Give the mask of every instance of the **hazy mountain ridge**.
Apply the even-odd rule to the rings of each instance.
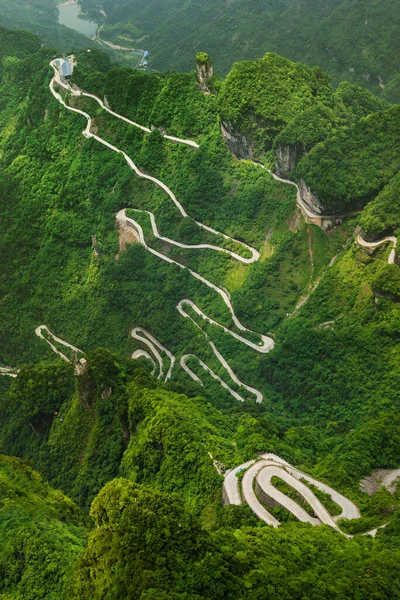
[[[190,56],[201,50],[206,50],[213,58],[218,72],[225,75],[236,60],[254,59],[269,51],[276,52],[292,60],[301,61],[311,66],[319,66],[333,76],[336,82],[345,79],[367,86],[378,92],[380,82],[387,85],[386,97],[393,102],[399,101],[398,66],[400,50],[397,33],[400,27],[400,15],[398,3],[394,0],[377,1],[351,0],[336,0],[332,3],[325,0],[281,0],[277,1],[253,0],[226,2],[222,0],[201,2],[190,1],[183,3],[172,0],[154,0],[144,3],[139,0],[107,1],[102,3],[108,15],[106,23],[122,25],[129,20],[139,29],[138,37],[148,36],[143,42],[151,52],[153,67],[163,69],[191,69]],[[83,0],[82,5],[91,15],[98,18],[100,3],[95,0]]]

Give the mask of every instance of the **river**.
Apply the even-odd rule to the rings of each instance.
[[[68,5],[59,5],[58,8],[59,14],[58,21],[59,23],[77,31],[84,35],[91,36],[95,34],[98,26],[95,22],[78,18],[79,13],[78,4],[70,4]]]

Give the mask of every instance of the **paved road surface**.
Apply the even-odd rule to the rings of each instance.
[[[266,466],[259,471],[256,477],[258,483],[261,489],[281,506],[287,509],[298,518],[301,522],[308,522],[314,525],[324,523],[329,525],[334,528],[337,528],[335,521],[310,489],[295,478],[283,468],[280,466],[266,464]],[[309,515],[301,506],[277,489],[271,482],[272,477],[278,477],[286,482],[300,494],[308,503],[316,515],[317,519]]]
[[[267,464],[266,461],[258,461],[247,470],[246,471],[243,477],[242,484],[242,490],[243,498],[258,517],[266,523],[275,527],[279,526],[279,521],[268,512],[257,498],[253,487],[254,483],[254,479],[259,471]]]
[[[372,248],[378,247],[384,243],[389,242],[393,243],[393,247],[389,255],[388,260],[388,264],[395,264],[395,256],[397,244],[397,238],[394,236],[389,236],[382,239],[376,242],[366,242],[360,234],[357,239],[357,243],[363,247]]]
[[[132,330],[131,335],[133,339],[136,339],[147,345],[153,355],[159,364],[159,372],[158,379],[164,376],[163,365],[164,362],[160,351],[165,353],[169,359],[170,365],[164,380],[167,381],[171,376],[175,361],[175,356],[165,347],[151,334],[143,328],[137,327]],[[133,354],[131,358],[134,358]]]
[[[334,518],[336,520],[343,518],[350,519],[356,519],[361,517],[360,512],[357,506],[352,502],[332,488],[325,484],[301,472],[293,467],[289,466],[288,471],[296,478],[305,480],[309,483],[317,487],[322,491],[329,495],[336,504],[342,509],[342,513]]]
[[[156,363],[155,361],[149,353],[142,349],[137,349],[130,357],[134,360],[138,359],[142,357],[147,359],[151,361],[153,365],[153,369],[151,373],[153,375],[154,375],[156,368]]]
[[[239,485],[239,481],[237,475],[240,472],[247,469],[256,462],[255,460],[251,460],[225,473],[224,484],[223,484],[227,499],[229,504],[239,505],[243,502],[240,492]]]
[[[116,113],[109,108],[98,98],[91,94],[87,94],[79,90],[74,90],[67,84],[61,82],[58,71],[55,66],[55,61],[51,61],[54,72],[54,76],[50,84],[50,89],[55,98],[66,108],[84,116],[87,120],[87,126],[83,133],[85,137],[94,139],[111,150],[122,155],[131,169],[140,177],[149,180],[162,189],[174,203],[183,217],[188,216],[185,210],[173,193],[163,182],[140,171],[133,161],[127,154],[105,140],[91,132],[91,117],[83,111],[68,106],[54,89],[54,82],[62,86],[76,96],[84,96],[94,99],[105,110],[114,116],[145,131],[150,130]],[[195,304],[191,303],[192,308],[201,316],[214,324],[219,326],[236,338],[258,352],[269,352],[274,346],[274,340],[268,336],[257,334],[243,326],[236,316],[229,296],[226,291],[212,283],[193,270],[188,269],[191,275],[215,291],[221,297],[228,309],[235,325],[240,331],[258,335],[261,341],[258,345],[235,332],[229,330],[206,316]],[[125,211],[119,211],[117,221],[133,228],[143,246],[150,252],[159,258],[171,264],[175,264],[180,268],[186,268],[185,266],[148,246],[145,240],[142,228],[135,220],[126,216]],[[222,248],[210,245],[200,245],[201,249],[207,248],[228,253],[234,258],[242,263],[249,264],[259,259],[259,253],[254,249],[236,240],[232,240],[251,253],[251,258],[244,258],[237,254]],[[262,402],[262,394],[257,390],[240,382],[228,364],[212,343],[209,342],[216,357],[232,379],[239,385],[255,395],[258,402]],[[159,235],[155,220],[154,215],[150,214],[153,233],[158,237],[183,248],[188,246]],[[197,144],[190,140],[184,140],[171,136],[164,136],[172,141],[198,148]],[[196,221],[199,226],[215,234],[224,235],[225,239],[232,239],[208,226]],[[147,335],[147,344],[160,364],[159,356],[154,352],[155,348],[154,341],[149,345],[149,339]],[[178,309],[184,317],[189,317],[182,307],[184,303],[180,303]],[[185,369],[189,374],[194,375],[190,370]],[[168,377],[173,366],[173,360],[170,368]],[[210,368],[209,374],[214,373]]]
[[[199,358],[195,355],[191,354],[184,354],[180,359],[180,365],[185,372],[196,382],[198,382],[203,388],[203,384],[201,380],[186,364],[188,359],[192,358],[196,359],[202,368],[214,379],[219,382],[221,386],[225,389],[237,400],[244,403],[244,399],[233,389],[225,382],[207,365]],[[249,390],[251,389],[240,381],[239,385]],[[233,373],[231,369],[229,369],[230,374]],[[239,381],[236,377],[236,382]]]
[[[10,367],[0,367],[0,376],[8,376],[14,378],[16,378],[19,371]]]
[[[83,351],[56,336],[50,331],[46,325],[39,325],[35,330],[36,335],[46,342],[56,354],[66,362],[71,363],[72,361],[51,342],[49,338],[52,338],[56,342],[61,345],[72,350],[75,355],[80,354],[84,355]],[[43,336],[43,330],[47,333],[48,337]]]
[[[251,258],[246,258],[232,251],[222,247],[209,244],[185,244],[164,236],[159,233],[156,223],[154,213],[146,210],[132,209],[139,213],[147,214],[149,216],[153,235],[157,238],[168,243],[169,244],[184,249],[209,249],[226,253],[236,260],[245,264],[251,264],[259,260],[260,256],[259,252],[255,249],[241,242],[239,243],[251,253]],[[213,233],[219,235],[223,235],[224,238],[232,241],[238,243],[235,239],[220,233],[215,230],[212,230]],[[121,212],[125,213],[126,208]]]
[[[301,472],[279,457],[273,454],[263,454],[258,461],[249,461],[226,473],[223,487],[225,496],[229,504],[240,504],[242,500],[237,475],[239,471],[245,470],[242,482],[242,496],[256,515],[270,525],[277,527],[279,522],[263,505],[257,496],[254,487],[256,480],[264,495],[292,513],[301,521],[317,525],[324,523],[339,531],[336,521],[339,518],[355,519],[360,517],[360,513],[355,504],[325,484]],[[277,489],[270,481],[275,475],[286,482],[302,496],[311,507],[317,517],[312,517],[296,502]],[[332,517],[310,488],[303,483],[300,479],[307,481],[326,493],[342,508],[342,514],[338,517]]]

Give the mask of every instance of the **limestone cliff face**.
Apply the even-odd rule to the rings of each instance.
[[[224,140],[230,151],[239,159],[246,159],[257,160],[257,153],[254,141],[248,134],[244,134],[229,121],[222,120],[221,123],[221,132]],[[287,174],[293,171],[299,159],[304,153],[302,147],[290,146],[278,146],[276,150],[277,159],[276,170],[278,176],[285,178]],[[319,215],[325,215],[327,212],[319,198],[314,194],[306,183],[302,179],[298,183],[301,197],[304,202],[311,210]]]
[[[224,141],[231,152],[239,159],[259,160],[260,152],[257,150],[255,142],[249,134],[241,131],[239,126],[235,125],[228,120],[221,120],[221,131]],[[275,149],[276,159],[276,174],[280,177],[287,178],[288,174],[294,171],[298,162],[306,152],[302,145],[288,145],[278,144]],[[304,181],[301,178],[298,182],[299,190],[302,200],[309,208],[313,212],[322,217],[327,214],[332,214],[332,211],[327,210],[323,203]],[[323,223],[327,228],[333,226],[334,222],[327,221]]]
[[[301,197],[304,203],[314,212],[322,215],[327,212],[322,203],[317,196],[313,193],[309,187],[301,178],[298,182],[299,189]]]
[[[305,153],[304,149],[299,145],[284,145],[278,144],[275,149],[276,159],[276,171],[278,175],[283,177],[294,170],[299,160]]]
[[[221,121],[221,133],[226,144],[233,154],[239,159],[254,159],[255,147],[253,140],[247,135],[241,132],[229,121]]]

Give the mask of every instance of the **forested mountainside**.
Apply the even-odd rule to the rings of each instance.
[[[400,280],[396,242],[400,224],[398,107],[349,82],[335,89],[324,72],[269,53],[260,59],[235,64],[224,80],[215,75],[199,83],[199,72],[150,74],[111,64],[109,57],[94,50],[77,53],[71,86],[63,87],[55,76],[57,50],[39,46],[31,34],[3,31],[0,82],[0,370],[0,492],[0,599],[13,599],[260,599],[392,599],[400,595],[400,489],[377,484],[366,492],[359,482],[375,470],[400,468],[399,370]],[[276,530],[257,518],[248,505],[222,505],[223,472],[271,452],[341,493],[359,508],[360,517],[338,520],[338,528],[300,523],[285,506],[268,508],[281,525]],[[341,514],[331,495],[312,489],[333,517]],[[305,503],[293,487],[278,479],[276,486],[297,503]]]
[[[89,38],[81,34],[76,31],[58,23],[58,11],[56,7],[57,0],[33,0],[29,3],[24,0],[0,0],[0,27],[14,29],[25,29],[35,33],[40,38],[40,42],[57,47],[61,51],[69,51],[73,48],[76,49],[87,48],[95,44]],[[1,34],[2,38],[5,34],[4,30]]]
[[[254,59],[271,50],[290,59],[326,69],[336,80],[347,79],[379,91],[379,85],[387,87],[382,91],[390,102],[400,101],[400,81],[398,73],[399,51],[400,8],[397,0],[234,0],[209,0],[205,1],[155,0],[144,2],[137,0],[82,0],[83,9],[93,18],[99,19],[99,9],[104,8],[107,15],[103,32],[117,43],[118,36],[133,36],[150,50],[152,66],[161,70],[174,69],[187,70],[191,68],[191,55],[205,48],[214,58],[215,65],[221,74],[226,74],[235,60]]]

